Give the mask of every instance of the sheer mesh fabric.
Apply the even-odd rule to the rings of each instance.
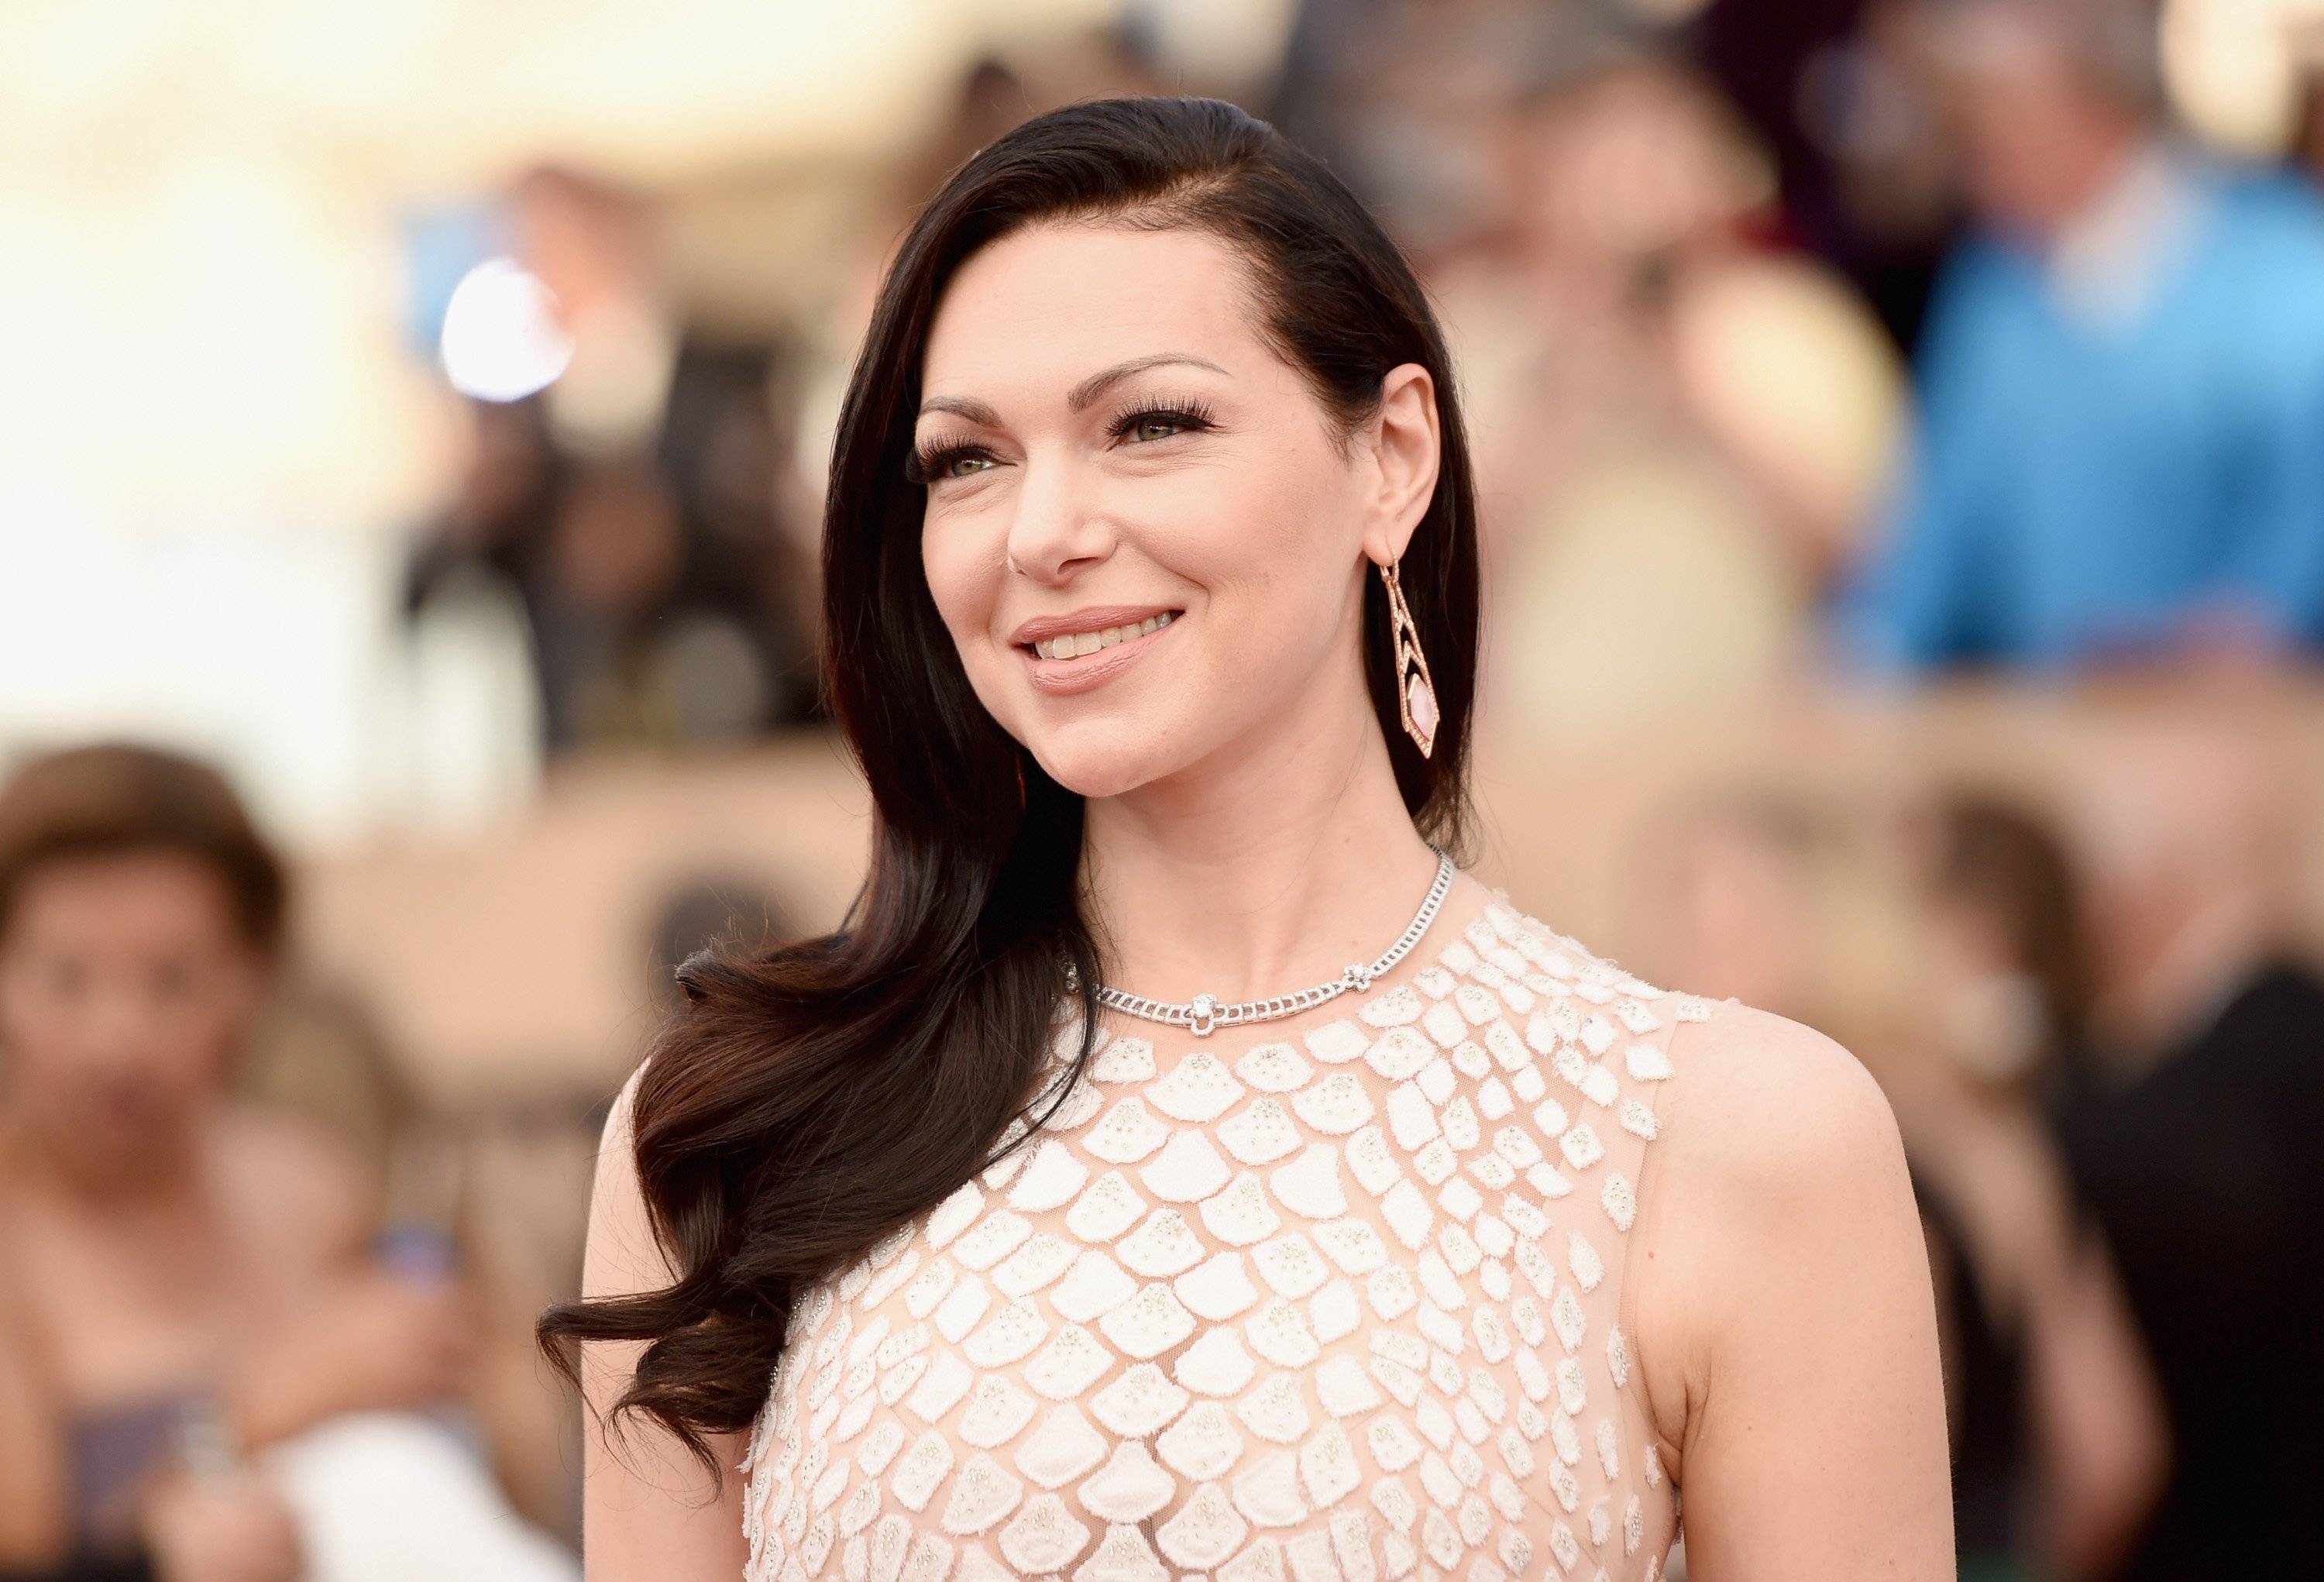
[[[802,1303],[746,1460],[750,1582],[1056,1577],[1079,1582],[1563,1578],[1657,1578],[1678,1525],[1675,1491],[1660,1468],[1625,1329],[1626,1253],[1679,1022],[1707,1019],[1709,1004],[1655,989],[1498,902],[1470,920],[1446,915],[1397,972],[1302,1018],[1203,1038],[1129,1021],[1103,1028],[1089,1073],[1038,1135]]]

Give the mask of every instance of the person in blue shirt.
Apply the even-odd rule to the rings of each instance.
[[[1932,30],[1977,231],[1946,266],[1920,349],[1918,426],[1890,517],[1840,604],[1840,634],[1857,661],[1882,671],[1914,671],[1976,663],[2048,671],[2209,649],[2273,652],[2324,646],[2324,200],[2291,176],[2220,168],[2168,142],[2153,83],[2152,23],[2142,7],[2100,0],[1949,0]]]

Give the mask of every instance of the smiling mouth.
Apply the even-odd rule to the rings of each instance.
[[[1070,661],[1097,654],[1106,649],[1151,634],[1172,624],[1179,613],[1166,611],[1139,622],[1108,626],[1084,633],[1062,634],[1037,641],[1028,646],[1035,656],[1043,660]]]

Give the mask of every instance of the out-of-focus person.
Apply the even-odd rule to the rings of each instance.
[[[2324,643],[2324,200],[2293,177],[2219,168],[2174,143],[2163,124],[2152,9],[2133,0],[1927,0],[1922,9],[1979,231],[1949,263],[1919,348],[1921,403],[1914,449],[1884,534],[1844,606],[1841,629],[1858,661],[1890,672],[1976,662],[2051,668],[2189,649],[2272,652]]]
[[[762,358],[688,351],[678,366],[671,417],[656,454],[566,455],[530,403],[474,403],[474,455],[458,498],[423,534],[408,578],[407,603],[415,619],[516,619],[537,688],[539,721],[549,751],[621,744],[665,747],[740,741],[806,717],[812,689],[783,605],[784,578],[807,575],[777,535],[766,500],[742,498],[773,475],[773,445],[751,374]]]
[[[1938,135],[1914,63],[1920,52],[1907,18],[1914,0],[1706,0],[1689,30],[1694,52],[1770,151],[1780,174],[1784,229],[1790,237],[1846,274],[1901,347],[1915,344],[1930,292],[1957,221],[1946,146]]]
[[[2324,12],[2306,16],[2296,25],[2292,46],[2300,69],[2299,100],[2289,153],[2293,164],[2311,183],[2324,189]]]
[[[2101,1091],[2065,1109],[2061,1132],[2077,1189],[2104,1231],[2160,1376],[2177,1449],[2172,1476],[2124,1578],[2312,1576],[2324,1551],[2324,1283],[2317,1261],[2324,1242],[2324,980],[2292,960],[2284,889],[2292,857],[2286,775],[2273,760],[2263,729],[2214,706],[2107,727],[2088,763],[2077,826],[2087,840],[2101,972],[2098,1047],[2105,1054]]]
[[[1769,167],[1714,91],[1680,60],[1628,44],[1519,93],[1496,135],[1508,206],[1498,234],[1435,273],[1475,404],[1498,615],[1487,708],[1525,726],[1600,726],[1647,713],[1702,712],[1756,695],[1793,667],[1808,615],[1831,567],[1848,561],[1888,462],[1902,383],[1886,338],[1836,275],[1769,238],[1774,189]]]
[[[2048,1112],[2081,1088],[2091,970],[2071,874],[2062,852],[2034,820],[1987,798],[1950,798],[1923,821],[1903,878],[1847,815],[1794,791],[1725,787],[1677,800],[1639,831],[1634,916],[1621,931],[1642,970],[1685,973],[1712,994],[1755,996],[1816,1026],[1846,1027],[1863,1041],[1900,1119],[1928,1238],[1943,1351],[1960,1576],[1981,1582],[2107,1577],[2135,1539],[2166,1472],[2170,1447],[2160,1396],[2118,1281],[2069,1182]]]
[[[197,763],[143,748],[100,745],[32,761],[0,789],[0,1572],[98,1571],[176,1582],[329,1582],[366,1574],[346,1559],[352,1523],[456,1533],[491,1496],[485,1474],[445,1473],[457,1458],[394,1425],[459,1392],[473,1351],[466,1300],[451,1280],[372,1260],[375,1210],[348,1157],[327,1137],[227,1096],[232,1069],[266,996],[284,930],[285,874],[223,779]],[[506,1577],[543,1577],[544,1540],[486,1542]],[[443,1488],[427,1527],[414,1528],[398,1488]],[[372,1513],[348,1509],[350,1485],[369,1486]]]
[[[2075,878],[2063,850],[2034,818],[1992,797],[1960,793],[1944,798],[1929,822],[1924,873],[1926,1043],[1883,1073],[1904,1130],[1930,1243],[1946,1364],[1959,1557],[1963,1578],[2104,1577],[2129,1550],[2166,1474],[2171,1449],[2159,1392],[2111,1261],[2075,1198],[2047,1110],[2083,1081],[2091,969]]]
[[[1635,878],[1625,889],[1633,911],[1620,924],[1626,958],[1643,971],[1692,974],[1682,981],[1702,984],[1707,995],[1783,1007],[1781,1013],[1812,1023],[1823,1020],[1825,965],[1820,869],[1830,841],[1815,812],[1787,796],[1724,789],[1685,799],[1645,822],[1628,854]]]
[[[570,366],[545,390],[519,402],[471,402],[469,461],[453,500],[422,532],[408,578],[407,601],[415,616],[499,635],[515,615],[537,686],[540,726],[549,751],[610,745],[670,747],[740,742],[807,717],[813,708],[812,664],[804,642],[814,571],[783,523],[774,480],[785,441],[770,388],[780,356],[774,347],[688,341],[679,304],[654,250],[650,208],[633,196],[570,171],[540,169],[516,182],[506,201],[519,251],[549,293],[574,347]]]
[[[1790,777],[1751,778],[1691,786],[1642,819],[1626,846],[1627,878],[1618,933],[1627,959],[1642,971],[1695,974],[1710,995],[1781,1005],[1784,1014],[1831,1034],[1839,1029],[1868,1050],[1878,1050],[1919,967],[1892,881],[1872,860],[1849,806]]]

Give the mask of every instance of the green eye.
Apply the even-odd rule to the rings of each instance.
[[[1196,403],[1166,402],[1126,412],[1109,423],[1108,431],[1116,444],[1132,445],[1158,442],[1206,430],[1213,426],[1208,410]]]
[[[972,444],[964,443],[932,444],[918,450],[907,464],[907,474],[911,481],[926,486],[944,480],[957,480],[978,475],[997,466],[997,460],[989,451]]]

